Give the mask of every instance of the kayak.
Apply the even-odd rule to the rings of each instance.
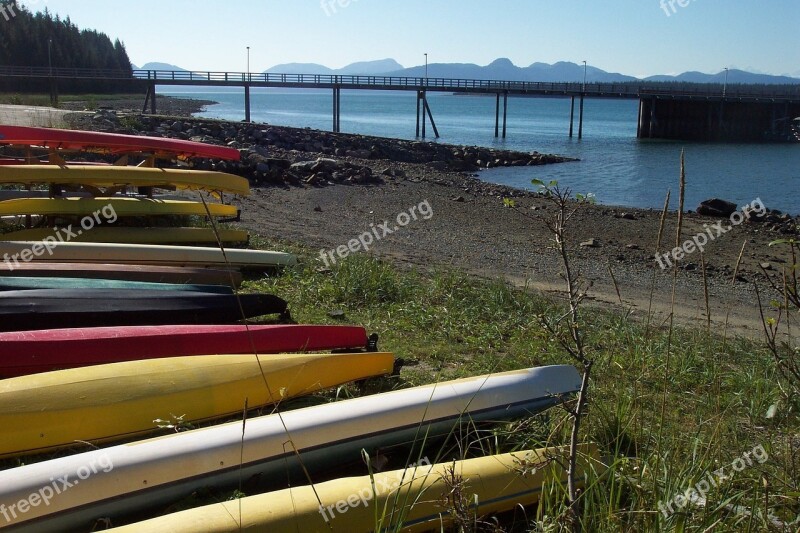
[[[453,476],[461,480],[460,491],[469,500],[466,512],[478,519],[492,513],[509,511],[518,506],[527,507],[538,502],[542,493],[549,485],[566,483],[566,472],[563,466],[569,457],[569,447],[554,447],[434,464],[424,457],[408,468],[357,477],[350,477],[242,498],[183,511],[109,530],[118,533],[149,531],[168,531],[172,533],[237,533],[241,531],[294,531],[306,533],[389,531],[417,532],[446,530],[453,522]],[[597,459],[597,447],[592,445],[582,445],[579,450],[578,468],[576,472],[577,485],[582,488],[593,461]]]
[[[140,153],[151,154],[157,157],[170,159],[207,158],[234,161],[240,161],[240,152],[236,149],[185,140],[107,133],[47,128],[12,126],[0,125],[0,144],[27,147],[40,147],[63,150],[72,150],[108,154],[133,154]]]
[[[392,353],[363,353],[350,354],[212,355],[201,357],[181,357],[124,362],[24,376],[0,381],[0,427],[4,428],[0,438],[0,456],[39,453],[82,442],[98,443],[140,436],[158,430],[158,419],[173,423],[188,424],[242,413],[245,407],[256,408],[365,378],[391,373],[395,362]]]
[[[112,243],[123,244],[149,244],[153,245],[168,244],[218,244],[218,239],[225,244],[243,244],[249,241],[248,231],[224,228],[218,228],[216,233],[212,228],[180,227],[138,227],[116,226],[99,226],[74,237],[70,241],[79,242]],[[40,241],[53,236],[54,230],[47,228],[33,228],[0,234],[0,238],[10,241]]]
[[[313,482],[323,469],[362,461],[362,449],[373,456],[378,452],[392,453],[398,447],[462,435],[473,440],[476,425],[527,417],[567,400],[580,388],[581,378],[574,366],[562,365],[514,371],[438,383],[251,418],[244,422],[233,422],[82,453],[0,471],[0,504],[13,505],[58,478],[73,480],[90,465],[105,465],[49,501],[17,517],[14,525],[27,525],[39,532],[89,529],[96,518],[132,515],[141,520],[143,510],[156,506],[162,509],[200,489],[238,487],[241,480],[307,480],[306,472]]]
[[[239,295],[181,291],[125,289],[38,289],[34,290],[0,291],[0,331],[15,331],[106,326],[192,324],[225,324],[265,315],[286,313],[287,303],[283,300],[270,294],[245,294]]]
[[[311,352],[326,350],[365,349],[368,341],[366,332],[363,327],[316,325],[172,325],[168,326],[132,326],[50,330],[0,333],[0,377],[13,377],[41,372],[116,362],[192,355],[299,352]]]
[[[15,276],[42,277],[96,278],[165,283],[228,285],[237,289],[242,283],[242,275],[238,270],[147,265],[40,262],[20,263],[17,267],[11,262],[0,261],[0,276],[7,277]]]
[[[153,168],[147,167],[88,165],[81,164],[68,166],[46,165],[0,165],[0,184],[37,184],[86,185],[116,188],[122,186],[173,188],[189,190],[202,190],[246,196],[249,194],[249,181],[243,177],[219,172]]]
[[[119,217],[149,216],[201,216],[236,217],[239,212],[237,206],[215,203],[205,203],[192,201],[160,200],[145,198],[98,198],[25,198],[0,201],[0,216],[18,215],[65,216],[90,216],[94,213],[102,212],[105,217],[108,211]],[[82,230],[76,228],[76,233],[81,234]]]
[[[272,251],[237,249],[225,249],[224,253],[219,248],[207,247],[100,243],[52,242],[50,247],[43,250],[43,241],[0,241],[0,259],[10,268],[19,268],[24,262],[35,261],[143,264],[170,266],[193,266],[232,267],[250,269],[267,268],[296,264],[296,257],[291,254]],[[38,248],[41,254],[30,253]]]
[[[122,289],[184,291],[224,294],[234,294],[231,286],[219,285],[177,284],[112,280],[107,279],[44,277],[4,277],[0,275],[0,292],[7,291],[49,289]]]

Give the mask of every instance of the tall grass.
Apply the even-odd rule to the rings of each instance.
[[[597,353],[590,404],[581,437],[598,443],[608,467],[595,473],[581,497],[581,525],[585,531],[780,531],[778,523],[790,524],[798,516],[800,426],[794,411],[784,410],[779,417],[767,418],[770,407],[782,397],[770,351],[755,340],[723,338],[705,327],[658,329],[632,320],[627,316],[587,307],[582,322],[586,342]],[[275,291],[289,301],[296,321],[335,322],[329,311],[343,311],[346,322],[362,324],[381,335],[381,349],[393,351],[409,363],[400,375],[404,387],[442,379],[549,364],[568,362],[551,336],[542,329],[536,316],[558,317],[567,311],[561,303],[497,281],[476,280],[456,271],[444,269],[426,273],[399,268],[366,256],[353,255],[329,270],[319,269],[310,253],[299,249],[302,264],[276,277],[246,283],[247,288]],[[564,445],[569,437],[568,413],[556,408],[532,419],[502,426],[481,441],[482,453],[503,452],[539,446]],[[765,463],[754,463],[706,492],[704,501],[697,500],[666,516],[658,509],[724,466],[730,474],[733,461],[760,444],[770,457]],[[522,531],[555,531],[564,527],[565,489],[550,487],[539,508],[527,516]],[[660,410],[665,389],[670,393],[662,416]],[[668,373],[666,363],[666,349],[672,350]],[[798,523],[782,529],[794,531]]]

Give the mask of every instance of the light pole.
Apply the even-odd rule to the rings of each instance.
[[[249,80],[250,70],[250,46],[247,46],[247,72],[248,78]]]
[[[49,74],[52,78],[52,55],[51,51],[52,47],[52,39],[48,39],[48,58]]]
[[[587,72],[587,61],[584,60],[583,62],[584,66],[584,73],[583,88],[583,92],[587,91],[586,90]]]
[[[726,96],[729,69],[727,67],[723,70],[725,70],[725,76],[723,88],[723,93],[722,95],[724,99]]]
[[[428,53],[426,53],[424,54],[425,58],[425,77],[427,80],[428,76]]]

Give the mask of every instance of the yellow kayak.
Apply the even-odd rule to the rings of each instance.
[[[140,435],[157,429],[156,419],[190,422],[241,414],[246,402],[250,408],[277,403],[288,398],[304,395],[356,380],[391,373],[395,357],[389,353],[354,353],[344,354],[219,355],[182,357],[127,362],[58,371],[0,380],[0,456],[36,453],[74,444],[78,441],[106,441]]]
[[[98,226],[73,238],[75,242],[113,243],[126,244],[217,244],[217,236],[211,228],[179,227],[144,227]],[[53,230],[46,228],[33,228],[0,234],[1,239],[11,241],[40,241],[53,235]],[[248,231],[223,228],[218,228],[219,239],[225,244],[232,244],[247,243],[249,239]]]
[[[440,531],[452,524],[453,474],[469,511],[470,518],[478,518],[493,513],[508,511],[519,505],[528,506],[538,502],[541,494],[551,486],[565,482],[566,474],[562,467],[568,455],[568,447],[533,450],[432,465],[425,457],[410,468],[360,477],[343,478],[311,486],[297,487],[188,510],[111,530],[120,533],[162,531],[185,533],[200,531],[211,533],[262,532],[266,533],[290,531],[309,533],[388,531]],[[582,445],[579,460],[581,486],[592,462],[598,455],[594,445]]]
[[[26,198],[0,201],[0,216],[27,215],[39,215],[84,216],[102,212],[106,213],[105,209],[111,206],[117,216],[153,216],[162,215],[185,216],[206,216],[209,212],[212,216],[225,217],[237,217],[238,210],[236,206],[216,203],[203,204],[202,202],[173,200],[160,200],[144,198]]]
[[[73,165],[66,166],[44,165],[0,165],[0,184],[53,184],[90,185],[96,187],[117,187],[121,186],[174,188],[189,190],[200,190],[235,194],[244,196],[249,195],[249,181],[242,177],[219,172],[123,166]]]

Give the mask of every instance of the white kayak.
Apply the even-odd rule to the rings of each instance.
[[[29,506],[6,524],[22,531],[53,532],[77,529],[88,530],[95,519],[133,514],[139,518],[154,505],[164,507],[204,487],[237,487],[240,481],[258,478],[273,481],[302,478],[298,456],[302,459],[302,467],[313,476],[321,469],[360,460],[362,448],[370,453],[396,446],[419,444],[435,437],[466,432],[478,422],[510,420],[535,414],[570,397],[580,386],[580,376],[573,366],[559,365],[467,378],[347,400],[249,419],[244,424],[235,422],[64,457],[0,472],[0,506],[17,506],[44,487],[52,487],[45,505]]]
[[[38,241],[0,241],[0,258],[13,267],[30,261],[61,262],[70,262],[144,264],[167,266],[229,266],[241,268],[249,268],[270,267],[296,264],[295,255],[279,252],[227,248],[224,255],[219,248],[204,247],[74,242],[58,242],[54,237],[52,242]]]

